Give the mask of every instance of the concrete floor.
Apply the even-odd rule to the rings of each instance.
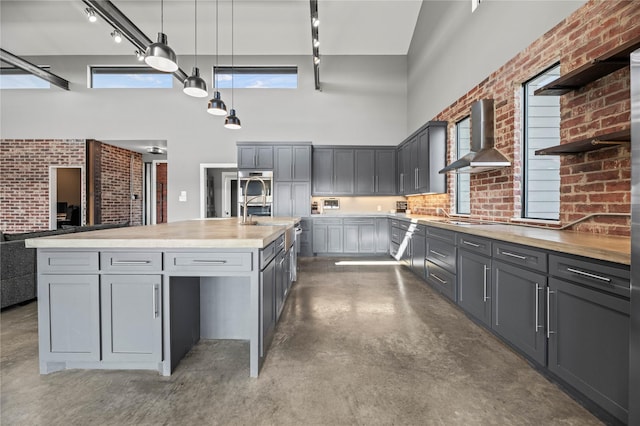
[[[36,302],[1,313],[1,425],[69,425],[174,424],[178,425],[225,424],[332,425],[356,424],[439,425],[597,425],[599,421],[486,331],[400,266],[335,266],[335,259],[301,259],[299,278],[290,295],[259,379],[248,378],[248,344],[236,341],[201,341],[183,360],[171,377],[162,377],[151,371],[92,371],[70,370],[43,376],[38,374],[37,349],[37,309]]]

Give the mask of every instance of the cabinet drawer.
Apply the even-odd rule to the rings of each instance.
[[[457,246],[460,248],[479,253],[483,254],[487,256],[491,256],[491,240],[467,234],[461,233],[457,233]]]
[[[99,256],[98,252],[88,251],[38,251],[37,257],[38,269],[38,273],[59,273],[70,272],[74,273],[89,272],[97,272],[99,268]]]
[[[271,261],[280,251],[284,249],[285,242],[284,239],[284,234],[268,245],[260,251],[260,268],[262,269],[271,262]]]
[[[162,252],[100,252],[100,260],[101,270],[108,272],[160,272],[162,269]]]
[[[397,256],[399,249],[399,244],[394,242],[391,242],[390,247],[390,255],[395,258]]]
[[[526,247],[499,242],[493,242],[493,255],[494,259],[498,259],[534,270],[545,273],[547,272],[547,254],[542,251],[533,249]]]
[[[401,243],[402,239],[403,234],[404,236],[404,230],[403,232],[400,228],[394,227],[392,228],[391,229],[391,241],[397,244]]]
[[[456,248],[453,244],[442,241],[429,238],[427,241],[427,247],[426,258],[432,262],[439,265],[453,273],[456,271]]]
[[[454,246],[456,242],[456,234],[454,231],[433,227],[426,226],[426,235],[429,237],[437,238],[448,242]]]
[[[167,271],[200,273],[209,271],[214,272],[243,272],[252,270],[252,253],[237,253],[187,252],[181,253],[171,252],[167,252],[165,256],[166,262],[165,268]]]
[[[390,222],[390,226],[393,227],[400,227],[400,221],[396,219],[391,219]]]
[[[576,258],[565,256],[549,255],[549,271],[550,275],[565,279],[580,284],[606,291],[626,297],[630,297],[630,270],[628,266],[615,264],[584,258]]]
[[[429,283],[447,297],[454,302],[456,302],[456,276],[428,260],[426,262],[426,270],[425,277],[427,282]]]
[[[313,221],[313,225],[342,225],[343,221],[341,218],[314,218]]]
[[[346,218],[344,219],[343,220],[343,224],[346,225],[375,225],[375,219],[363,218]]]
[[[398,227],[403,230],[406,231],[408,230],[411,224],[409,221],[404,220],[400,220],[399,222],[398,220]]]

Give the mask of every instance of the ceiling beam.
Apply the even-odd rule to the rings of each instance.
[[[84,3],[94,9],[99,16],[115,29],[119,30],[137,49],[144,53],[148,45],[154,42],[145,34],[123,13],[109,0],[83,0]],[[172,75],[182,83],[188,76],[180,67]]]
[[[69,90],[69,82],[64,79],[17,56],[3,49],[0,49],[0,60],[8,64],[12,65],[53,84],[65,90]]]

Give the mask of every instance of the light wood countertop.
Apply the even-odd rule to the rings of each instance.
[[[283,217],[263,218],[255,218],[260,225],[241,225],[238,218],[206,219],[175,222],[164,224],[116,228],[59,235],[24,240],[26,247],[33,248],[150,248],[263,248],[273,241],[288,228],[293,226],[301,218],[289,217]]]

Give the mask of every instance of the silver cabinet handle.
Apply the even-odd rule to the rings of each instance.
[[[600,280],[606,282],[611,282],[611,278],[601,276],[583,271],[572,268],[567,268],[568,271],[579,275]]]
[[[480,247],[480,245],[475,243],[470,242],[465,240],[463,240],[463,244],[464,244],[474,247]]]
[[[154,284],[153,287],[153,293],[152,291],[153,299],[153,318],[158,318],[159,312],[158,306],[159,286],[158,284]]]
[[[152,262],[149,260],[112,260],[111,264],[114,265],[136,265],[149,264]]]
[[[429,273],[431,274],[429,275],[438,281],[442,284],[446,284],[448,282],[445,280],[443,280],[436,275],[432,273]]]
[[[489,298],[487,295],[487,272],[489,269],[487,265],[484,265],[484,272],[483,277],[484,275],[483,286],[483,301],[486,302]]]
[[[375,176],[375,184],[374,191],[377,192],[379,191],[379,177],[377,176]]]
[[[418,168],[415,168],[414,171],[414,189],[417,189],[418,187],[418,179],[419,173]]]
[[[448,257],[447,256],[436,251],[430,249],[430,253],[432,253],[437,256],[444,258]]]
[[[526,260],[527,258],[528,257],[524,256],[508,252],[504,251],[503,251],[500,253],[506,256],[516,258],[522,260]]]
[[[404,192],[404,173],[401,173],[400,176],[400,191],[403,192]]]
[[[555,334],[555,332],[551,331],[550,316],[550,296],[555,293],[555,291],[551,291],[549,286],[547,288],[547,335],[547,339],[549,339],[551,334]]]
[[[534,320],[535,324],[535,333],[537,334],[541,326],[539,324],[539,291],[542,287],[541,288],[537,282],[535,285],[535,316]]]
[[[204,263],[209,264],[222,265],[227,263],[227,261],[225,260],[205,259],[193,259],[192,263]]]

